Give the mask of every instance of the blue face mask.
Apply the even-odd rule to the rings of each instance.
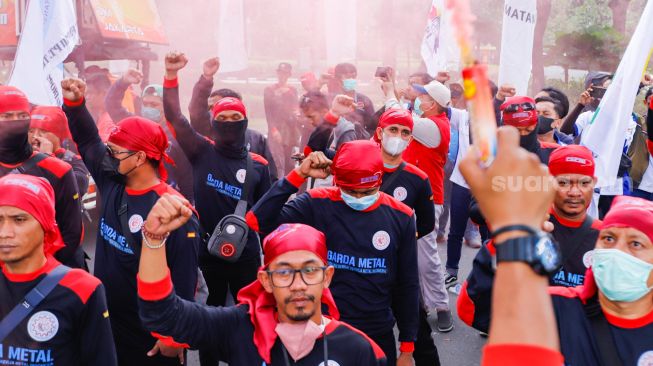
[[[611,301],[626,302],[633,302],[641,298],[649,293],[653,287],[648,287],[647,282],[651,272],[653,269],[653,265],[617,249],[597,249],[593,251],[592,260],[593,261],[592,268],[596,281],[597,285],[603,294]]]
[[[364,211],[375,203],[378,199],[380,195],[379,192],[375,193],[374,195],[370,195],[359,198],[354,197],[345,193],[341,191],[341,196],[344,202],[350,207],[355,210],[360,211]]]
[[[150,120],[155,122],[159,122],[161,118],[161,112],[159,109],[148,107],[143,107],[141,112],[142,116],[143,117]]]
[[[424,112],[421,109],[421,105],[422,103],[420,99],[418,98],[416,98],[414,102],[413,110],[415,114],[419,115],[417,116],[422,116]]]
[[[343,82],[343,90],[346,91],[354,91],[357,87],[357,80],[355,79],[344,79]]]

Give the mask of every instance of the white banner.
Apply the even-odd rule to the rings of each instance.
[[[460,67],[460,52],[451,23],[451,13],[446,9],[444,0],[433,0],[428,16],[427,24],[421,47],[421,54],[429,74],[434,77],[440,71],[458,70]]]
[[[220,58],[220,72],[230,72],[243,70],[248,67],[248,59],[245,36],[243,0],[221,0],[219,9],[217,38],[218,40],[218,55]]]
[[[598,187],[606,187],[615,183],[628,127],[632,120],[632,114],[638,88],[641,79],[646,68],[653,45],[653,1],[648,1],[636,29],[621,60],[614,77],[592,119],[581,135],[581,144],[586,146],[593,151],[596,161],[596,175],[598,179]]]
[[[73,0],[33,0],[29,2],[25,21],[17,50],[11,75],[8,84],[21,89],[28,97],[31,103],[42,105],[48,105],[61,106],[63,101],[60,84],[63,78],[63,62],[77,45],[79,39],[76,16]]]
[[[332,65],[344,62],[353,62],[356,58],[357,30],[357,0],[325,0],[324,5],[325,26],[326,48],[327,64]]]
[[[531,74],[534,32],[537,18],[537,8],[536,0],[505,0],[504,9],[498,85],[511,84],[515,86],[517,95],[526,95]]]

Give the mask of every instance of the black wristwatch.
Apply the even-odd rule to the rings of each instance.
[[[524,236],[507,240],[496,246],[496,262],[523,262],[529,264],[538,275],[549,276],[557,272],[561,266],[562,262],[559,246],[550,235],[543,232],[538,232],[534,235]]]

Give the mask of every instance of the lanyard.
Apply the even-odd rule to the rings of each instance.
[[[323,333],[324,359],[324,365],[327,366],[329,365],[328,360],[328,348],[327,341],[326,332],[324,329]],[[285,347],[281,341],[281,343],[282,349],[286,366],[291,366],[290,361],[288,355],[288,353]],[[297,362],[293,362],[294,365]]]

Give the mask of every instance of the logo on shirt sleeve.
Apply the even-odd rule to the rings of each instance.
[[[40,311],[30,317],[27,326],[28,333],[32,339],[38,342],[43,342],[48,341],[54,337],[57,334],[59,326],[59,321],[55,315],[48,311]]]
[[[648,351],[642,354],[639,359],[637,365],[638,366],[653,366],[653,349],[652,351]]]
[[[391,239],[390,240],[390,235],[385,231],[378,231],[373,235],[372,242],[373,246],[378,250],[384,250],[389,246]]]
[[[244,169],[239,169],[236,174],[236,178],[238,182],[242,184],[245,182],[246,174],[246,170]]]
[[[136,233],[141,230],[144,221],[142,217],[143,216],[141,216],[137,214],[133,214],[129,219],[128,223],[130,232],[132,233]]]
[[[407,192],[406,188],[402,187],[397,187],[393,192],[393,197],[399,201],[403,202],[407,197]]]

